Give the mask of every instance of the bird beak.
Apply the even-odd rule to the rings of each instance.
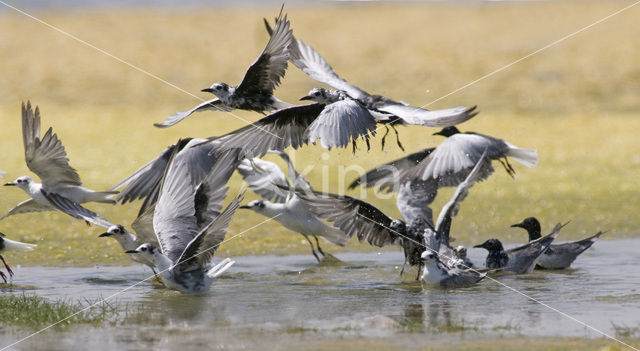
[[[473,246],[475,248],[484,248],[484,244],[481,244]]]
[[[4,186],[17,186],[17,183],[13,182],[8,183],[4,184]]]
[[[203,92],[213,93],[213,89],[209,88],[205,88],[205,89],[200,90]]]
[[[523,223],[519,223],[511,225],[511,227],[517,227],[524,228],[524,227]]]
[[[129,250],[124,252],[127,254],[136,254],[140,252],[136,250],[135,250]]]
[[[97,237],[108,237],[112,235],[111,233],[106,232],[101,234]]]
[[[300,101],[306,100],[310,100],[314,99],[310,96],[305,96],[301,98],[300,97]]]
[[[436,132],[431,135],[443,135],[442,132],[443,131],[438,131],[440,132]]]
[[[251,209],[251,207],[246,205],[243,205],[238,208],[240,209]]]

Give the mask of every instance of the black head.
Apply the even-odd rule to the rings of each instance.
[[[258,200],[256,200],[252,201],[246,205],[241,206],[238,208],[244,209],[248,209],[261,210],[265,208],[265,204],[264,200],[260,199]]]
[[[395,232],[395,234],[404,235],[406,232],[406,225],[403,221],[397,220],[393,220],[388,228]]]
[[[203,89],[200,91],[204,92],[208,92],[214,94],[221,94],[228,93],[230,88],[228,84],[224,83],[215,83],[209,88]]]
[[[457,134],[461,132],[454,126],[450,126],[444,128],[440,131],[433,134],[434,135],[440,135],[445,137],[449,137],[456,134]]]
[[[541,227],[539,221],[534,217],[528,217],[521,222],[516,224],[511,225],[511,227],[519,227],[524,229],[528,231],[530,241],[541,237]]]
[[[504,251],[503,246],[501,242],[497,239],[489,239],[482,244],[474,246],[474,248],[483,248],[490,252],[495,252]]]

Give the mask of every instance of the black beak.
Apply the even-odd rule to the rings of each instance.
[[[484,248],[484,244],[485,243],[473,246],[475,248]]]
[[[310,100],[314,99],[310,96],[305,96],[301,98],[300,97],[300,101],[306,100]]]
[[[101,234],[97,237],[108,237],[112,235],[111,233],[106,232]]]
[[[213,93],[214,90],[210,88],[206,88],[204,89],[200,90],[203,92]]]
[[[14,182],[12,182],[4,184],[4,186],[16,186],[18,185]]]
[[[516,227],[525,228],[523,223],[519,223],[511,225],[511,227]]]
[[[443,135],[442,132],[443,131],[438,131],[440,132],[436,132],[431,135]]]
[[[127,254],[136,254],[140,252],[136,250],[135,250],[129,250],[124,252]]]
[[[240,209],[251,209],[251,207],[246,205],[243,205],[238,208]]]

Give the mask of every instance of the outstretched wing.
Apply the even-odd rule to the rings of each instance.
[[[355,100],[345,99],[330,104],[325,107],[317,118],[311,124],[305,133],[305,139],[309,142],[314,143],[319,139],[322,146],[327,149],[334,147],[346,147],[359,138],[368,138],[369,134],[375,135],[376,127],[376,122],[373,116]]]
[[[407,223],[412,223],[417,219],[421,219],[433,227],[433,215],[430,206],[437,194],[438,190],[437,182],[433,180],[427,181],[418,181],[406,182],[399,187],[396,203],[398,209]]]
[[[82,220],[100,226],[104,228],[108,228],[113,225],[113,224],[96,213],[85,208],[79,204],[65,197],[55,193],[50,193],[42,189],[42,193],[50,203],[54,205],[58,209],[74,218]]]
[[[268,42],[261,54],[249,68],[240,84],[237,88],[236,93],[243,95],[252,95],[262,93],[271,94],[275,88],[280,84],[280,80],[284,77],[288,65],[287,63],[290,57],[289,52],[289,48],[293,41],[293,35],[286,14],[283,18],[280,14],[276,22],[276,25]]]
[[[311,213],[325,220],[333,223],[333,226],[340,229],[350,237],[357,235],[359,242],[366,241],[375,246],[381,247],[387,245],[395,243],[399,235],[389,228],[393,220],[374,206],[364,201],[347,196],[314,192],[310,193],[297,192],[297,194]]]
[[[249,188],[264,198],[273,202],[282,203],[286,201],[288,192],[277,186],[289,187],[289,184],[284,174],[278,166],[273,162],[262,160],[258,158],[252,159],[243,159],[237,167],[238,172],[242,175],[244,181],[248,184]]]
[[[199,112],[207,110],[231,112],[233,109],[226,105],[220,100],[217,98],[211,99],[213,100],[206,101],[191,109],[186,111],[181,111],[169,116],[161,123],[154,123],[154,126],[160,128],[164,128],[172,126],[176,124],[189,116],[195,112]]]
[[[357,87],[352,85],[345,80],[339,77],[333,69],[322,56],[309,45],[305,45],[299,38],[291,47],[291,60],[297,67],[308,75],[313,79],[331,86],[336,89],[346,91],[348,95],[355,99],[362,99],[370,95]]]
[[[8,211],[8,213],[1,217],[0,216],[0,220],[1,220],[12,215],[24,213],[54,211],[56,207],[49,205],[44,205],[39,203],[31,198],[24,201],[15,206]]]
[[[465,107],[461,107],[439,110],[428,110],[385,99],[382,103],[376,104],[375,109],[379,111],[391,114],[401,118],[406,124],[418,125],[432,127],[444,127],[453,126],[466,121],[477,115],[476,106],[469,108]]]
[[[40,114],[39,109],[36,105],[35,114],[32,108],[29,100],[26,106],[22,103],[22,125],[23,139],[25,151],[25,160],[29,169],[38,175],[45,187],[50,188],[67,185],[78,186],[82,184],[79,176],[76,170],[71,167],[64,147],[56,134],[53,133],[52,128],[48,129],[44,136],[40,140]]]

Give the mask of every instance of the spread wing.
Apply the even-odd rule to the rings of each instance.
[[[461,133],[450,136],[443,142],[426,158],[422,162],[412,169],[404,173],[408,179],[418,179],[422,180],[433,179],[438,179],[440,186],[456,186],[465,180],[484,152],[486,151],[487,159],[491,160],[506,156],[508,149],[507,144],[502,140],[477,134],[465,133]],[[480,170],[479,180],[483,180],[493,173],[494,169],[489,162],[484,162]]]
[[[481,169],[487,165],[483,163],[491,162],[486,157],[486,151],[478,161],[467,177],[457,188],[451,200],[443,206],[435,226],[437,235],[441,243],[446,246],[450,246],[449,242],[450,240],[450,229],[452,221],[459,211],[461,203],[467,196],[471,187],[480,179],[481,173]]]
[[[305,133],[305,138],[310,142],[314,143],[319,139],[322,146],[327,149],[334,147],[346,147],[359,138],[368,138],[369,134],[375,135],[376,127],[376,121],[370,113],[356,101],[349,99],[334,102],[328,105],[323,109],[318,118],[313,121]]]
[[[465,107],[461,107],[439,110],[427,110],[386,99],[382,103],[376,104],[375,109],[379,111],[391,114],[401,118],[406,124],[418,125],[432,127],[442,127],[453,126],[466,121],[477,115],[476,106],[469,108]]]
[[[375,246],[381,247],[387,245],[396,243],[398,238],[398,234],[391,230],[390,226],[393,220],[374,206],[364,201],[347,196],[321,193],[307,193],[297,192],[297,194],[311,213],[325,220],[333,223],[333,226],[340,229],[350,237],[357,235],[359,242],[366,241]]]
[[[288,188],[289,184],[284,174],[278,166],[272,162],[255,158],[251,160],[247,159],[242,160],[238,166],[237,169],[251,190],[255,192],[265,199],[279,203],[284,203],[288,197],[288,192],[280,187]]]
[[[274,153],[279,155],[287,164],[288,176],[293,185],[294,189],[305,191],[311,191],[313,190],[310,184],[304,175],[297,172],[293,163],[287,153],[283,151],[277,150],[273,150],[269,153]]]
[[[430,206],[437,194],[438,189],[437,182],[433,180],[427,181],[414,181],[402,184],[399,188],[396,203],[397,206],[406,223],[411,223],[418,219],[422,219],[431,226],[433,226],[433,219],[432,210]]]
[[[164,128],[172,126],[176,124],[189,116],[195,112],[199,112],[207,110],[220,111],[224,111],[229,112],[234,109],[226,105],[221,101],[217,98],[211,99],[213,100],[206,101],[191,109],[187,111],[181,111],[169,116],[161,123],[154,123],[154,126],[160,128]]]
[[[286,14],[283,19],[280,15],[276,22],[276,25],[268,42],[261,54],[249,68],[240,84],[237,88],[236,93],[244,95],[250,95],[264,93],[271,94],[275,88],[280,84],[280,80],[284,77],[288,65],[287,63],[290,57],[289,52],[289,47],[293,42],[293,36]]]
[[[331,86],[336,89],[346,91],[348,95],[355,99],[361,99],[367,97],[369,94],[339,77],[336,73],[323,57],[310,46],[304,44],[301,40],[297,40],[291,47],[291,61],[301,70],[315,80]]]
[[[48,129],[44,136],[40,140],[40,115],[38,106],[33,112],[29,101],[26,106],[22,103],[22,125],[23,139],[25,151],[25,160],[29,169],[38,175],[45,187],[50,188],[67,185],[80,186],[82,183],[76,170],[71,167],[64,147],[56,134],[53,133],[52,128]]]
[[[37,212],[54,211],[55,207],[50,205],[46,205],[40,204],[31,198],[22,202],[10,209],[8,213],[1,217],[0,216],[0,220],[1,220],[12,215],[24,213]]]
[[[158,245],[157,238],[153,229],[153,218],[155,207],[151,206],[142,213],[132,222],[131,226],[134,231],[139,243],[151,243],[157,247]]]
[[[82,220],[100,226],[104,228],[108,228],[113,225],[113,224],[96,213],[85,208],[79,204],[65,197],[58,194],[49,192],[42,190],[42,193],[50,203],[54,205],[58,209],[74,218]]]
[[[242,155],[250,158],[263,156],[270,150],[283,150],[290,146],[296,149],[308,143],[303,137],[306,129],[318,116],[323,110],[325,105],[321,104],[311,104],[291,107],[276,111],[251,124],[236,130],[218,138],[221,146],[220,150],[236,148],[242,150]]]
[[[405,157],[393,161],[377,167],[369,171],[359,178],[355,180],[349,185],[349,189],[353,189],[359,185],[363,186],[366,188],[378,186],[380,191],[390,192],[391,191],[398,191],[400,170],[408,170],[415,166],[429,155],[436,148],[427,148],[411,154]]]

